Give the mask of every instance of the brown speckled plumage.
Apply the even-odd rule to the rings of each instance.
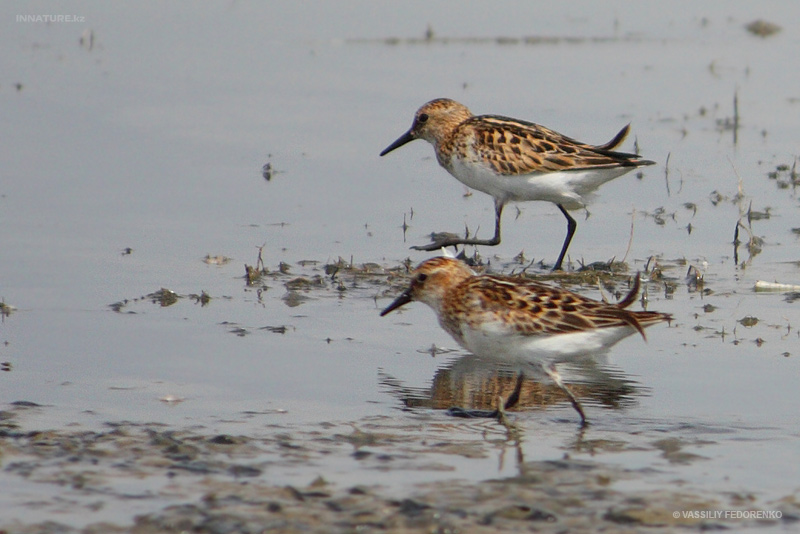
[[[465,158],[470,151],[492,167],[497,174],[510,176],[591,168],[633,167],[644,163],[637,155],[611,151],[607,149],[582,143],[540,125],[500,116],[486,115],[471,117],[457,126],[441,144],[442,154],[456,153]],[[625,126],[618,136],[620,143],[627,134],[629,127]],[[442,159],[448,160],[445,154]]]
[[[593,329],[627,325],[633,327],[644,337],[643,327],[664,320],[664,314],[646,311],[633,312],[617,305],[599,302],[567,290],[546,285],[528,279],[514,279],[484,275],[466,279],[451,290],[452,300],[448,301],[446,312],[455,316],[463,316],[476,307],[487,313],[493,313],[512,327],[515,332],[525,335],[554,335]],[[634,296],[639,292],[638,277],[631,291]]]
[[[645,338],[644,327],[670,319],[667,314],[648,311],[633,311],[625,309],[635,301],[640,285],[637,277],[629,294],[616,305],[597,301],[565,289],[543,284],[529,279],[487,275],[476,275],[463,263],[452,258],[440,257],[424,261],[412,274],[412,282],[407,292],[410,299],[424,301],[436,310],[443,327],[458,340],[463,341],[462,327],[466,325],[475,328],[478,323],[492,321],[507,325],[509,336],[514,333],[526,336],[546,336],[613,327],[631,327]]]

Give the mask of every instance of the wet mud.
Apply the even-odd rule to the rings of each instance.
[[[564,453],[560,459],[526,462],[519,444],[525,438],[515,426],[505,429],[493,421],[468,424],[382,417],[353,422],[320,424],[312,428],[273,425],[258,436],[203,433],[203,429],[177,429],[158,424],[109,423],[100,431],[22,431],[17,427],[30,411],[48,408],[20,402],[3,411],[0,439],[5,485],[17,485],[20,495],[30,494],[18,502],[18,519],[0,521],[0,531],[10,533],[191,532],[223,534],[273,532],[610,532],[637,533],[668,532],[677,527],[691,531],[786,525],[800,519],[797,494],[760,506],[769,508],[771,517],[750,519],[724,517],[732,511],[753,509],[753,498],[735,493],[701,494],[677,486],[654,490],[625,490],[648,476],[650,469],[633,470]],[[380,482],[388,473],[406,471],[435,473],[448,471],[447,458],[478,458],[497,455],[501,461],[514,463],[516,475],[477,482],[441,480],[391,487]],[[334,484],[322,475],[298,477],[306,482],[281,480],[274,474],[290,467],[325,473],[325,464],[351,463],[363,482],[351,485]],[[682,450],[689,444],[679,438],[650,441],[646,448],[661,451],[670,462],[702,462],[704,457]],[[612,452],[636,447],[630,442],[596,440],[577,434],[574,451]],[[21,516],[35,517],[40,514],[48,517],[47,521],[22,521]]]

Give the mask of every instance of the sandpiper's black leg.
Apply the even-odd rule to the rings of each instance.
[[[521,371],[518,376],[514,391],[512,393],[506,400],[503,407],[505,411],[512,408],[518,404],[520,398],[522,386],[524,381],[524,375]]]
[[[505,202],[495,198],[495,234],[492,238],[487,240],[463,238],[445,238],[437,240],[427,245],[417,246],[410,247],[415,250],[434,251],[451,246],[462,245],[475,245],[494,246],[499,244],[501,240],[501,217]]]
[[[498,245],[501,241],[501,218],[505,202],[496,198],[494,201],[495,207],[495,233],[494,237],[490,241],[491,245]]]
[[[496,418],[500,419],[504,414],[505,410],[511,409],[518,404],[521,395],[521,391],[524,380],[524,375],[521,371],[517,378],[514,390],[505,401],[504,403],[494,410],[476,410],[457,407],[452,407],[447,410],[447,414],[454,417],[467,418]]]
[[[581,427],[584,427],[588,425],[586,417],[581,404],[575,396],[564,383],[561,378],[560,375],[553,364],[543,364],[542,366],[544,370],[557,386],[566,394],[575,410],[577,411],[581,418]]]
[[[577,227],[576,221],[571,217],[567,211],[561,204],[557,204],[557,206],[567,220],[567,234],[558,259],[553,269],[554,271],[558,270],[562,270],[562,263]]]

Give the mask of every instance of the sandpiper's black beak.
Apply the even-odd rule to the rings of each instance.
[[[412,301],[410,288],[405,291],[399,296],[388,306],[380,313],[381,318],[382,317],[393,311],[398,308]]]
[[[379,154],[383,156],[392,151],[416,139],[410,130],[404,134],[396,140]]]

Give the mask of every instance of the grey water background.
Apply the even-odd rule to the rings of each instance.
[[[619,2],[570,4],[417,2],[135,4],[4,2],[0,7],[0,121],[0,299],[17,309],[0,324],[0,359],[13,367],[0,375],[0,404],[23,400],[47,406],[23,422],[31,428],[94,427],[108,421],[129,419],[263,434],[267,425],[308,425],[380,415],[403,418],[397,399],[381,383],[382,373],[422,390],[448,359],[425,354],[427,347],[454,345],[421,304],[396,317],[379,319],[385,288],[356,287],[342,295],[333,288],[311,293],[298,307],[287,306],[281,283],[259,296],[244,286],[244,263],[254,265],[260,245],[271,270],[284,261],[301,274],[300,260],[395,264],[409,257],[416,263],[429,255],[407,250],[435,230],[491,232],[492,201],[480,193],[464,197],[465,189],[437,165],[430,146],[420,141],[381,159],[377,154],[409,126],[416,107],[435,97],[450,96],[479,113],[495,113],[535,121],[582,140],[601,143],[630,121],[633,133],[624,146],[660,163],[603,186],[569,249],[572,260],[601,261],[625,256],[634,220],[633,241],[626,260],[637,270],[654,254],[668,264],[682,260],[674,295],[650,295],[650,308],[675,314],[674,326],[650,328],[647,344],[633,337],[613,349],[612,362],[648,390],[622,411],[588,408],[596,430],[630,436],[633,429],[696,440],[703,462],[677,467],[650,453],[605,454],[604,460],[665,470],[645,486],[675,480],[700,489],[738,488],[768,500],[797,490],[798,307],[783,294],[753,292],[757,279],[800,285],[797,190],[786,184],[788,172],[769,178],[779,165],[792,166],[798,154],[800,79],[796,67],[798,5],[791,2],[672,2],[668,6]],[[565,232],[563,216],[550,204],[530,203],[506,211],[502,245],[481,254],[507,261],[522,250],[528,258],[554,262]],[[535,437],[525,445],[528,457],[555,458],[572,429],[568,406],[523,416]],[[434,477],[484,479],[503,471],[494,460],[461,460],[451,473],[392,473],[386,480],[400,483]],[[738,266],[733,262],[733,231],[746,206],[770,216],[752,221],[752,232],[764,239],[763,250],[751,258],[741,246]],[[140,300],[116,314],[110,304],[155,292],[163,286],[183,295],[205,291],[213,298],[204,308],[187,298],[166,309]],[[743,26],[758,18],[781,24],[783,30],[767,39],[751,35]],[[711,294],[690,291],[682,279],[689,264],[701,270]],[[336,464],[325,473],[334,482],[362,476]],[[75,20],[24,22],[19,15],[73,15]],[[233,258],[221,267],[202,263],[207,254]],[[267,161],[277,171],[269,182],[260,175]],[[733,139],[734,94],[740,122]],[[525,42],[525,36],[554,37],[547,42]],[[752,328],[738,322],[749,315],[759,320]],[[250,335],[236,336],[230,325],[245,327]],[[287,325],[285,335],[260,329]],[[314,476],[320,469],[282,476]],[[168,394],[185,400],[163,403]]]

